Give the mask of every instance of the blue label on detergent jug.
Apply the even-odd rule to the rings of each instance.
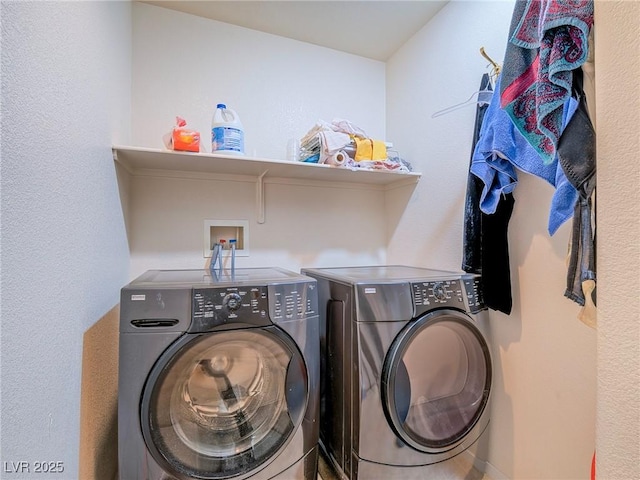
[[[212,130],[212,152],[219,151],[230,151],[242,153],[244,152],[243,130],[231,127],[214,127]]]

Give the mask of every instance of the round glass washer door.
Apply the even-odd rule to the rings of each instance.
[[[197,335],[186,335],[161,357],[152,371],[144,391],[141,406],[141,419],[143,435],[151,454],[168,472],[180,478],[218,479],[235,477],[242,478],[274,457],[286,444],[302,420],[307,400],[307,373],[302,356],[293,341],[279,330],[269,327],[233,330]]]
[[[407,325],[396,337],[385,359],[382,376],[382,400],[387,418],[395,432],[405,443],[419,451],[430,453],[439,453],[452,449],[469,434],[483,414],[489,399],[492,373],[489,349],[481,333],[468,316],[455,310],[441,310],[428,313]]]

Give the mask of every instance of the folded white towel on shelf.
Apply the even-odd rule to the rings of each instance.
[[[350,143],[351,139],[348,134],[331,131],[323,131],[318,134],[320,139],[321,147],[320,163],[325,163],[327,158],[340,151]]]

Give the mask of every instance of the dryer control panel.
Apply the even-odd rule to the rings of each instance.
[[[192,303],[192,320],[189,332],[205,332],[222,325],[243,323],[254,326],[263,326],[271,324],[268,311],[269,304],[267,286],[232,286],[234,287],[202,288],[193,288]]]
[[[471,313],[476,313],[486,309],[483,299],[481,286],[479,277],[474,275],[466,275],[462,279],[435,281],[412,283],[412,292],[416,314],[420,314],[430,309],[444,307],[452,307],[460,309],[467,309]]]
[[[440,281],[433,281],[412,283],[412,290],[413,298],[416,314],[420,314],[431,309],[443,307],[451,307],[459,309],[464,309],[465,305],[464,301],[465,293],[460,280],[444,280]]]
[[[471,313],[477,313],[488,308],[484,303],[481,284],[479,276],[471,275],[463,278],[469,309]]]

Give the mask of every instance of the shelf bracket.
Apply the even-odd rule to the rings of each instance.
[[[261,224],[265,224],[265,210],[264,187],[264,178],[268,171],[269,170],[265,170],[262,174],[258,176],[256,184],[256,195],[257,217],[257,223]]]

